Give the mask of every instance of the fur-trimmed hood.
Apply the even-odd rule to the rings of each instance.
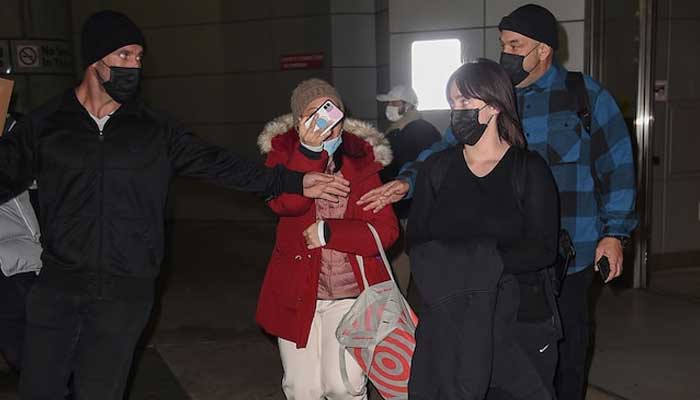
[[[374,160],[385,167],[391,163],[393,157],[390,145],[385,136],[369,123],[359,120],[350,118],[346,118],[343,122],[343,131],[353,135],[363,140],[370,145],[373,151]],[[290,131],[294,126],[292,114],[287,114],[277,118],[266,124],[258,139],[258,145],[262,154],[266,154],[270,152],[272,148],[272,140],[276,137]]]

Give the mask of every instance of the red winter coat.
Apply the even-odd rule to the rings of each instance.
[[[296,343],[299,349],[306,346],[315,310],[321,262],[321,249],[308,250],[302,232],[316,221],[315,201],[295,194],[284,194],[267,203],[280,217],[276,235],[276,241],[262,286],[257,307],[256,320],[268,333]],[[361,255],[364,259],[366,274],[370,284],[386,281],[389,277],[379,255],[374,239],[366,224],[370,223],[375,227],[385,248],[393,244],[399,233],[398,223],[391,207],[386,207],[376,214],[371,211],[364,211],[356,203],[360,197],[368,191],[381,185],[378,172],[391,161],[391,152],[387,140],[370,125],[356,120],[349,119],[344,122],[343,141],[343,161],[341,172],[352,186],[344,219],[326,220],[331,230],[331,237],[326,247],[347,253],[359,287],[364,288],[355,255]],[[258,140],[263,152],[267,154],[266,166],[281,164],[290,169],[304,172],[313,171],[324,171],[329,158],[325,151],[318,161],[307,157],[299,150],[300,144],[297,131],[293,127],[291,115],[286,115],[268,124]]]

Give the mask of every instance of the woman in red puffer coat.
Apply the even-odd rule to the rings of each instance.
[[[343,103],[335,89],[325,81],[313,79],[300,83],[291,96],[292,113],[268,123],[258,141],[263,153],[267,154],[266,166],[283,165],[292,170],[326,172],[341,176],[350,182],[351,192],[336,203],[321,199],[307,199],[299,195],[285,194],[268,202],[273,211],[280,216],[275,245],[261,290],[255,319],[267,332],[277,337],[284,371],[283,389],[288,399],[366,399],[366,395],[353,396],[341,380],[339,360],[339,344],[335,336],[335,329],[364,287],[355,255],[363,257],[368,282],[373,284],[388,280],[389,276],[378,254],[377,246],[367,224],[372,224],[377,231],[385,248],[393,244],[398,235],[398,223],[390,206],[377,213],[363,210],[356,202],[362,194],[381,185],[378,172],[392,160],[388,141],[371,124],[344,118],[325,139],[303,123],[328,99],[343,110]],[[354,390],[359,390],[367,383],[362,371],[352,358],[347,357],[347,371]]]

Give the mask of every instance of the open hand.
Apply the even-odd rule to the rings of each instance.
[[[375,213],[379,212],[382,209],[389,204],[395,203],[403,199],[409,191],[410,187],[407,181],[401,179],[397,179],[389,182],[368,192],[361,197],[357,203],[359,206],[364,206],[363,210],[366,211],[371,209]]]
[[[319,198],[334,202],[338,202],[338,197],[347,197],[350,191],[350,182],[342,177],[316,172],[309,172],[304,175],[303,182],[303,195],[308,198]]]

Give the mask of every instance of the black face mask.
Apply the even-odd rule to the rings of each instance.
[[[105,90],[113,100],[122,104],[132,100],[138,93],[140,88],[141,72],[141,68],[132,68],[109,66],[103,62],[104,65],[110,68],[110,77],[109,81],[104,81],[100,76],[100,79]]]
[[[452,110],[451,115],[451,126],[454,136],[460,144],[473,146],[481,139],[488,125],[489,124],[481,124],[478,119],[479,115],[479,111],[486,107],[486,104],[482,108],[476,109]]]
[[[539,44],[524,56],[502,52],[501,54],[499,62],[509,76],[513,85],[516,86],[526,79],[530,73],[524,70],[523,65],[524,59],[536,49],[539,45]]]

